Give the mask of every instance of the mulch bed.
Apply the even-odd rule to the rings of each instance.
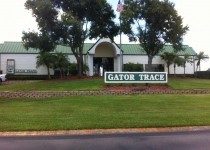
[[[152,84],[147,86],[145,85],[105,85],[104,88],[105,90],[114,91],[124,91],[122,90],[129,91],[137,91],[152,90],[171,90],[171,88],[167,85],[166,84],[162,85],[157,84],[157,85]]]

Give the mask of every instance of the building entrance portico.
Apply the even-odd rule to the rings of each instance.
[[[90,76],[94,75],[98,75],[103,76],[103,74],[107,71],[111,72],[114,71],[118,71],[116,72],[122,71],[122,66],[121,51],[117,45],[109,39],[100,39],[88,52],[88,56],[87,54],[88,60],[89,74]]]

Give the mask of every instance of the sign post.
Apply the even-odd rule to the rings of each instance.
[[[105,72],[105,74],[104,79],[105,83],[167,83],[168,79],[167,72]]]

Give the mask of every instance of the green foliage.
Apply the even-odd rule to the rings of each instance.
[[[197,78],[206,79],[210,79],[210,71],[198,71],[197,73],[196,71],[197,77]]]
[[[188,79],[182,78],[184,79],[177,78],[173,78],[175,79],[170,78],[168,84],[172,89],[182,90],[201,89],[206,89],[210,90],[210,80],[205,79],[201,79],[189,78]]]
[[[70,80],[49,80],[33,82],[28,81],[24,82],[19,82],[9,83],[2,86],[0,86],[0,91],[86,91],[91,90],[95,91],[102,90],[104,85],[105,85],[104,81],[101,79],[80,79],[76,77],[72,77],[72,81],[70,76]]]
[[[91,1],[83,0],[77,1],[79,0],[51,0],[52,4],[59,10],[60,10],[64,11],[61,17],[61,21],[62,31],[57,34],[60,38],[60,42],[70,46],[72,51],[76,58],[78,66],[78,75],[82,75],[84,71],[83,68],[83,59],[82,55],[84,43],[84,41],[88,38],[93,39],[91,38],[106,37],[110,37],[111,39],[118,34],[119,28],[114,22],[114,18],[115,18],[114,12],[110,5],[104,0]]]
[[[170,74],[170,69],[169,69],[171,64],[174,64],[174,76],[176,76],[176,66],[183,66],[184,68],[185,64],[185,59],[178,56],[176,53],[172,52],[164,52],[161,56],[160,54],[161,59],[162,59],[166,62],[168,70],[168,74]]]
[[[36,1],[27,0],[25,4],[26,9],[31,10],[32,10],[32,14],[36,19],[37,24],[38,22],[38,26],[39,32],[30,31],[28,32],[23,31],[23,36],[22,38],[23,44],[26,49],[33,48],[38,49],[40,54],[37,57],[37,67],[44,65],[47,67],[48,76],[49,80],[51,78],[50,73],[50,68],[53,68],[55,59],[54,55],[49,52],[53,51],[56,47],[56,42],[58,39],[57,35],[56,37],[57,26],[57,17],[58,13],[57,11],[50,2],[49,0],[34,0]]]
[[[110,37],[111,39],[118,34],[119,28],[114,22],[115,15],[113,10],[109,4],[104,0],[91,1],[83,0],[46,0],[26,0],[25,6],[27,9],[32,11],[32,15],[36,18],[38,25],[39,32],[23,32],[23,38],[22,38],[24,45],[27,49],[31,47],[36,48],[42,51],[50,51],[54,50],[55,46],[59,43],[65,44],[71,47],[71,49],[76,58],[78,66],[78,75],[82,75],[83,71],[83,50],[84,42],[87,38]],[[60,18],[60,12],[63,12]]]
[[[72,91],[76,90],[81,91],[96,90],[103,90],[105,85],[104,80],[100,78],[79,79],[78,79],[74,77],[73,78],[72,80],[52,80],[33,82],[18,82],[10,83],[0,86],[0,91],[50,91]],[[191,79],[189,78],[185,79],[175,78],[177,79],[169,78],[169,80],[167,84],[173,89],[178,89],[182,90],[185,89],[210,89],[210,80],[198,79]],[[31,76],[20,76],[15,75],[15,76],[9,75],[11,76],[8,76],[10,82],[10,79],[14,79],[17,77],[16,79],[30,79],[28,78]],[[32,76],[30,77],[34,77],[35,78],[30,78],[31,79],[43,79],[42,76]],[[143,85],[141,84],[135,84],[138,85]]]
[[[56,46],[56,42],[54,41],[58,40],[58,38],[55,33],[56,33],[58,26],[58,22],[57,18],[58,14],[57,10],[53,6],[49,0],[38,0],[30,1],[32,0],[27,0],[25,4],[26,9],[31,10],[32,10],[32,14],[36,19],[36,21],[38,25],[39,32],[30,31],[26,32],[24,30],[22,40],[24,45],[26,49],[33,48],[38,49],[41,51],[45,51],[49,52],[54,50]]]
[[[173,61],[174,65],[174,75],[176,78],[176,66],[180,66],[184,67],[185,63],[184,65],[184,59],[180,57],[177,55],[176,56],[174,59],[174,63]]]
[[[137,64],[131,63],[126,63],[128,64],[124,64],[124,71],[135,72],[142,72],[143,70],[143,65],[142,64],[138,64],[137,62]]]
[[[26,80],[26,82],[31,82],[27,80],[47,80],[48,78],[48,76],[46,75],[7,75],[7,77],[8,81],[13,80]]]
[[[48,36],[41,34],[40,34],[33,32],[23,32],[23,36],[22,39],[24,47],[28,50],[30,48],[34,48],[41,51],[42,52],[49,52],[54,50],[56,46],[56,43]]]
[[[78,73],[78,67],[76,66],[79,66],[75,63],[69,63],[69,70],[68,71],[70,76],[76,76]],[[86,74],[86,70],[87,72],[89,70],[87,65],[85,63],[83,66],[83,74]]]
[[[37,67],[39,67],[43,65],[47,67],[49,80],[51,78],[50,75],[50,69],[49,71],[50,67],[52,69],[58,69],[59,71],[60,77],[62,78],[64,74],[64,72],[68,70],[68,66],[69,62],[68,57],[66,54],[60,53],[55,53],[55,54],[47,52],[40,52],[40,53],[37,57]]]
[[[183,60],[184,74],[184,78],[186,76],[185,73],[186,63],[191,63],[192,61],[192,57],[190,55],[186,54],[185,53]]]
[[[42,51],[42,53],[41,51],[37,57],[37,63],[36,61],[37,68],[43,65],[47,67],[48,76],[49,80],[51,78],[50,75],[50,68],[53,68],[54,67],[55,57],[53,54],[48,52]]]
[[[54,57],[55,57],[54,66],[54,68],[59,70],[60,74],[60,78],[62,79],[64,75],[65,72],[67,72],[68,68],[69,61],[68,56],[67,54],[60,53],[56,53]]]
[[[198,71],[198,67],[200,67],[200,64],[202,60],[210,59],[209,58],[209,56],[204,54],[204,52],[198,52],[200,53],[196,54],[195,59],[197,61],[196,66],[197,66],[196,71]]]
[[[38,24],[39,28],[42,33],[45,33],[47,31],[52,31],[52,30],[56,25],[58,13],[56,8],[54,7],[50,1],[51,0],[27,0],[25,3],[26,10],[27,9],[32,11],[33,18],[34,17],[35,17]]]
[[[172,52],[173,53],[169,52],[165,52],[160,56],[161,58],[162,59],[166,62],[168,70],[168,74],[170,74],[170,68],[169,70],[170,65],[174,63],[175,58],[177,57],[176,53]]]
[[[77,64],[75,63],[69,63],[69,74],[70,76],[74,76],[78,74],[77,68]]]
[[[74,63],[68,63],[68,64],[65,69],[64,71],[63,69],[63,74],[66,74],[68,76],[77,76],[78,74],[78,64]],[[85,63],[83,66],[83,74],[86,74],[86,70],[87,72],[89,70],[87,65]],[[57,77],[58,75],[59,73],[60,75],[60,71],[56,70],[55,71],[55,75],[53,76]]]
[[[164,64],[152,64],[151,68],[152,67],[153,68],[149,71],[156,72],[164,72],[165,71],[164,68]],[[148,71],[148,66],[149,65],[145,64],[145,71]]]
[[[190,55],[186,54],[185,54],[183,59],[184,63],[184,69],[186,67],[186,63],[191,63],[192,61],[192,57]]]
[[[89,1],[85,0],[51,0],[52,4],[58,9],[62,9],[64,13],[63,16],[63,22],[65,26],[70,26],[74,28],[65,31],[70,31],[74,32],[75,29],[80,32],[78,33],[83,35],[81,36],[78,37],[83,38],[87,38],[87,37],[91,38],[106,37],[110,37],[111,39],[118,34],[119,28],[114,22],[115,16],[114,12],[110,4],[108,4],[106,0]],[[78,43],[79,42],[75,39],[74,38],[74,42]],[[74,36],[77,34],[70,34]],[[81,26],[82,28],[78,27]],[[88,26],[86,25],[89,24]]]
[[[54,64],[54,61],[55,59],[53,54],[48,52],[40,52],[38,56],[37,55],[37,60],[36,64],[37,68],[43,65],[44,65],[50,68],[53,68]]]
[[[150,69],[153,57],[159,53],[163,48],[164,45],[169,43],[173,45],[174,49],[177,51],[182,49],[182,38],[184,34],[188,31],[188,26],[183,26],[182,22],[182,18],[178,14],[174,7],[174,4],[167,0],[163,1],[155,0],[142,0],[138,1],[130,0],[125,0],[124,10],[122,14],[122,29],[124,33],[128,35],[130,39],[138,40],[140,45],[144,48],[145,51],[148,56],[148,64]],[[133,27],[137,25],[137,30]]]
[[[185,64],[184,63],[184,59],[178,56],[176,58],[175,56],[174,63],[175,67],[177,65],[178,66],[182,66],[183,68]]]
[[[89,71],[89,69],[87,65],[85,64],[83,64],[83,74],[86,74],[87,71]]]

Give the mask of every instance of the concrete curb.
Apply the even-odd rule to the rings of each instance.
[[[0,132],[0,136],[50,136],[55,135],[53,136],[60,135],[91,135],[110,134],[123,134],[142,133],[159,133],[178,132],[184,132],[199,131],[203,131],[210,130],[210,126],[195,126],[191,127],[175,127],[157,128],[139,128],[121,129],[99,129],[81,130],[67,130],[49,131],[32,131],[14,132]]]

